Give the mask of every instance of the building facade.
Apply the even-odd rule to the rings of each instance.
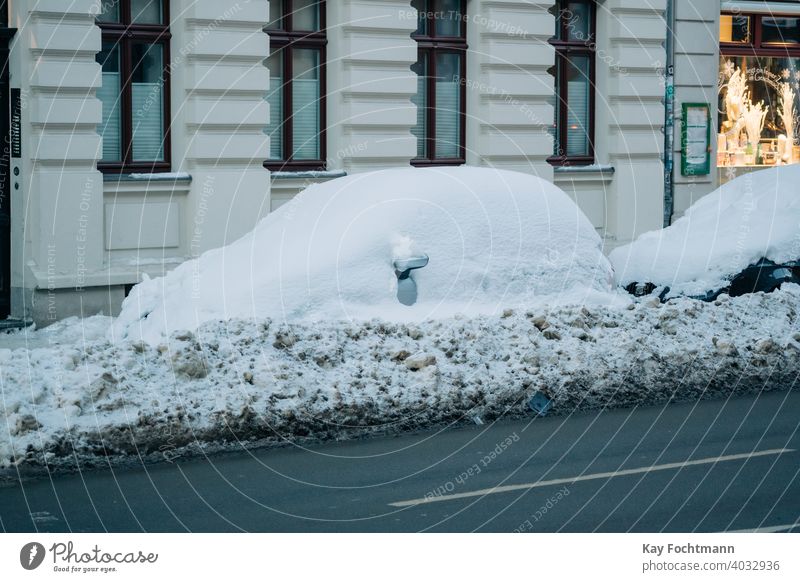
[[[145,276],[157,276],[204,251],[232,242],[310,183],[386,167],[471,164],[523,171],[554,182],[574,198],[611,249],[662,225],[736,173],[765,166],[788,146],[790,164],[797,135],[783,126],[773,102],[783,87],[783,68],[794,70],[799,2],[652,0],[229,0],[9,0],[1,3],[0,48],[11,49],[2,79],[5,145],[2,169],[0,315],[46,323],[72,315],[116,312],[128,289]],[[762,143],[749,144],[739,110],[726,110],[731,77],[741,94],[741,76],[769,109]],[[683,104],[708,104],[708,170],[683,172],[682,155],[701,156],[696,143],[686,145]],[[764,64],[778,75],[765,90],[753,70]]]

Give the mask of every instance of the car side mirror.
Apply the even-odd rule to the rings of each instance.
[[[411,271],[425,267],[429,261],[429,256],[423,255],[402,259],[394,259],[393,265],[398,281],[397,297],[401,304],[409,306],[414,304],[417,299],[417,284],[411,276]]]

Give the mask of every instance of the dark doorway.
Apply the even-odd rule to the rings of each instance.
[[[16,30],[8,28],[8,9],[7,0],[0,0],[0,144],[2,148],[0,155],[0,319],[5,319],[10,313],[11,277],[11,185],[13,181],[11,170],[10,108],[9,63],[9,43]]]

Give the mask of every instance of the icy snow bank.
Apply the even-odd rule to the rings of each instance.
[[[778,262],[800,259],[800,165],[789,165],[742,175],[701,199],[689,208],[684,216],[666,229],[645,233],[632,243],[614,250],[610,256],[618,283],[624,286],[632,282],[651,283],[670,286],[672,294],[699,295],[725,286],[728,279],[763,257]]]
[[[461,168],[394,169],[354,175],[309,187],[288,204],[266,217],[251,233],[232,244],[185,263],[163,278],[144,281],[133,289],[114,328],[115,338],[142,338],[151,343],[176,330],[193,330],[206,321],[268,317],[282,321],[337,320],[363,320],[375,317],[392,321],[415,321],[452,316],[457,313],[488,314],[507,307],[538,302],[544,297],[568,298],[579,304],[595,293],[609,291],[613,276],[608,262],[601,252],[601,240],[585,216],[557,186],[531,175],[485,168]],[[430,265],[413,273],[419,289],[419,301],[412,307],[401,306],[396,297],[397,280],[391,262],[396,258],[406,258],[416,253],[427,253]]]
[[[154,348],[142,342],[110,342],[104,338],[31,350],[0,350],[0,410],[7,421],[0,433],[0,467],[16,464],[86,465],[107,463],[105,456],[140,455],[162,460],[213,446],[241,447],[244,442],[293,442],[303,438],[336,438],[413,429],[480,416],[486,422],[503,415],[532,415],[526,403],[537,390],[552,398],[554,414],[592,408],[703,398],[795,386],[800,375],[800,338],[797,307],[800,302],[800,286],[789,285],[769,295],[759,293],[710,303],[681,298],[664,305],[650,298],[619,307],[567,307],[506,311],[502,315],[450,319],[414,324],[376,322],[322,322],[315,324],[281,324],[268,320],[236,320],[206,323],[193,334],[181,331]]]

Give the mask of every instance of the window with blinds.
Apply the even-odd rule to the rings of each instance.
[[[102,155],[98,168],[106,172],[150,172],[169,171],[169,78],[167,65],[169,49],[168,4],[167,0],[130,0],[123,2],[103,0],[97,22],[102,32],[102,49],[96,58],[102,69],[101,85],[96,94],[102,105],[102,119],[98,129],[102,139]]]
[[[427,155],[427,141],[426,143],[427,125],[427,69],[425,60],[420,60],[412,66],[412,70],[417,76],[417,93],[412,98],[412,102],[416,108],[416,124],[412,129],[412,133],[416,139],[417,145],[417,158],[425,158]]]
[[[97,96],[102,105],[102,117],[99,131],[102,138],[102,155],[101,160],[105,162],[121,161],[121,134],[122,130],[121,109],[121,83],[119,46],[105,41],[97,58],[101,65],[102,71],[101,85],[97,90]]]
[[[412,0],[412,6],[418,10],[418,28],[412,36],[418,43],[418,60],[412,67],[418,78],[417,94],[411,99],[417,109],[417,122],[412,131],[417,140],[417,157],[412,161],[412,165],[456,165],[465,163],[466,73],[466,21],[465,2],[458,0]]]
[[[594,110],[595,10],[594,0],[562,0],[556,3],[556,35],[549,41],[555,47],[555,64],[552,71],[555,77],[554,126],[553,130],[554,144],[554,154],[548,161],[554,165],[587,165],[594,162]]]
[[[270,43],[270,54],[267,64],[270,70],[270,85],[266,93],[266,99],[270,107],[269,122],[265,132],[270,136],[269,158],[264,165],[272,170],[304,170],[325,168],[325,51],[324,2],[313,0],[275,0],[270,3],[270,21],[265,27]]]

